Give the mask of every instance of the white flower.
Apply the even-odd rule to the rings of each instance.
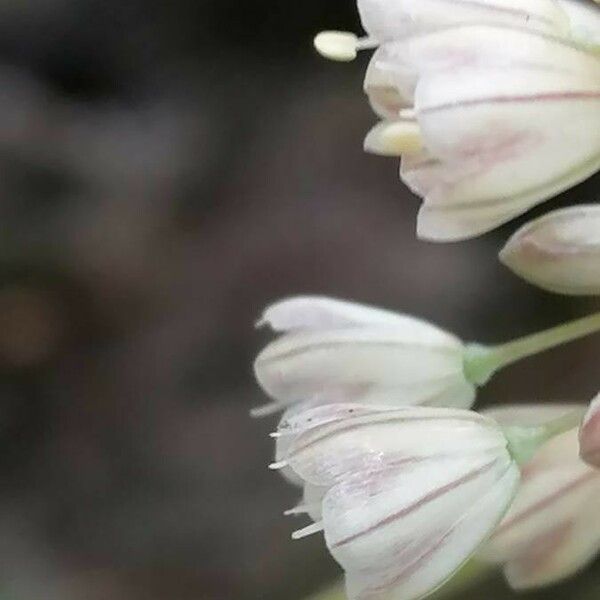
[[[292,512],[308,512],[319,521],[293,535],[298,538],[324,529],[327,547],[345,571],[348,595],[351,600],[383,598],[391,600],[413,600],[431,592],[452,575],[489,535],[501,519],[516,492],[520,472],[508,452],[506,438],[493,420],[470,411],[425,407],[397,408],[342,404],[315,408],[296,416],[282,426],[278,434],[289,438],[285,455],[275,467],[290,466],[308,486],[309,506],[299,508]]]
[[[598,513],[598,499],[600,495],[600,473],[585,465],[578,457],[577,428],[548,441],[522,470],[522,481],[516,498],[504,519],[480,554],[481,558],[503,565],[505,576],[514,589],[528,589],[552,584],[573,575],[594,559],[600,549],[600,519]],[[522,422],[530,424],[545,413],[551,418],[553,409],[564,412],[565,408],[530,407],[524,410],[519,407],[508,407],[488,413],[504,424],[507,414],[514,424]]]
[[[500,254],[500,258],[505,265],[529,282],[542,288],[557,293],[577,295],[600,295],[600,205],[581,205],[551,212],[525,225],[512,236]]]
[[[398,39],[384,44],[375,53],[366,76],[365,87],[375,111],[388,120],[371,130],[365,141],[365,148],[374,153],[402,155],[401,177],[416,194],[425,198],[418,219],[418,233],[421,238],[439,241],[456,241],[476,236],[492,229],[588,177],[600,168],[600,61],[597,56],[565,40],[530,30],[491,25],[459,25]]]
[[[260,322],[286,334],[264,348],[255,361],[255,374],[260,385],[276,401],[262,412],[308,401],[313,403],[352,402],[409,405],[425,404],[439,406],[470,407],[475,399],[475,386],[465,378],[463,362],[464,346],[458,338],[424,321],[408,316],[348,302],[319,297],[298,297],[278,302],[266,309]]]
[[[590,465],[600,469],[600,393],[592,402],[582,424],[579,437],[581,458]]]

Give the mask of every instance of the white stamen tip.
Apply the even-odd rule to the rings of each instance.
[[[282,433],[280,432],[271,432],[270,434],[269,432],[269,437],[276,439],[282,437]]]
[[[292,539],[296,540],[301,539],[319,532],[323,531],[323,522],[317,522],[302,529],[295,531],[291,534]]]
[[[268,320],[264,317],[261,317],[255,322],[254,327],[257,329],[259,329],[267,325],[268,324]]]
[[[333,31],[323,31],[316,35],[314,39],[314,47],[321,56],[331,60],[343,62],[349,62],[355,59],[357,54],[358,40],[357,36],[351,32]]]
[[[288,462],[284,460],[285,461],[280,461],[271,463],[268,467],[271,470],[279,470],[286,467],[288,464]]]

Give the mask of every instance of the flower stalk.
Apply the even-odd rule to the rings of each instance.
[[[488,347],[477,344],[467,346],[465,354],[465,373],[468,380],[478,385],[482,385],[487,382],[494,373],[503,368],[518,361],[575,340],[600,331],[600,311],[591,315],[537,333],[522,337],[507,343]]]

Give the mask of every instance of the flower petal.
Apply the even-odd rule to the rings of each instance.
[[[419,236],[429,239],[448,241],[468,238],[488,231],[541,202],[588,177],[600,168],[600,77],[595,84],[557,78],[549,73],[511,70],[505,73],[479,69],[468,70],[453,74],[438,74],[422,78],[417,89],[418,118],[427,151],[444,166],[433,173],[439,179],[428,185],[429,191],[419,217]],[[518,90],[515,82],[527,83],[528,90]],[[459,180],[451,173],[455,168],[462,176]]]
[[[430,402],[435,398],[449,406],[471,406],[475,388],[464,384],[462,345],[457,338],[421,321],[405,317],[402,325],[372,326],[297,333],[284,336],[266,347],[255,361],[255,373],[258,381],[268,394],[280,401],[289,404],[304,400],[364,402],[403,405],[412,405]],[[444,393],[448,389],[454,395],[458,389],[465,395],[461,397],[449,397]]]
[[[412,32],[432,28],[437,28],[456,23],[468,22],[505,24],[561,34],[566,34],[569,29],[569,21],[563,10],[552,0],[453,0],[357,0],[363,26],[370,36],[382,41],[395,39]]]
[[[337,486],[328,493],[323,504],[323,516],[328,546],[334,556],[347,572],[347,591],[350,599],[382,597],[401,600],[411,600],[431,592],[449,578],[475,550],[502,517],[516,489],[518,470],[507,457],[486,463],[484,456],[469,460],[449,460],[436,463],[435,471],[427,464],[410,466],[398,472],[397,477],[379,488],[369,479],[362,489],[363,501],[355,497],[351,482],[345,488]],[[469,509],[465,510],[465,498],[478,498]]]
[[[284,459],[302,479],[315,485],[326,486],[332,485],[342,477],[355,472],[393,470],[402,465],[417,463],[432,457],[442,457],[493,452],[506,448],[506,439],[493,421],[469,411],[439,408],[405,408],[373,407],[371,414],[322,423],[317,424],[293,437],[288,446],[288,451]],[[340,413],[350,407],[344,405],[339,407]],[[427,445],[421,442],[427,438]]]
[[[600,492],[600,474],[584,464],[578,457],[577,429],[573,430],[548,442],[522,470],[522,483],[516,498],[505,518],[480,554],[480,558],[505,565],[505,574],[511,585],[518,589],[547,585],[568,577],[589,562],[600,548],[600,522],[597,517],[597,499]]]
[[[306,330],[316,330],[375,324],[392,324],[400,325],[410,322],[415,322],[412,318],[390,311],[362,304],[320,296],[296,296],[273,303],[265,309],[258,325],[269,325],[274,331],[283,332]]]

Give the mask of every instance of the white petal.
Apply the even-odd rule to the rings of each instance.
[[[417,463],[432,457],[451,456],[495,452],[505,447],[506,440],[494,422],[469,411],[451,409],[423,408],[387,409],[379,408],[368,416],[354,417],[318,425],[294,437],[290,443],[285,460],[304,480],[315,485],[326,486],[331,485],[347,474],[393,468],[403,465]]]
[[[455,23],[472,22],[483,22],[510,25],[563,34],[567,33],[569,26],[568,18],[553,0],[484,0],[476,2],[461,0],[358,0],[358,6],[364,28],[371,36],[381,40],[392,40],[415,31],[444,26]]]
[[[524,472],[522,486],[509,512],[482,554],[482,558],[506,564],[505,572],[512,586],[518,588],[532,587],[556,582],[572,574],[585,565],[600,550],[600,523],[597,517],[597,499],[600,492],[600,474],[580,464],[561,465],[556,468]]]
[[[412,319],[403,315],[390,311],[362,304],[320,296],[296,296],[273,303],[265,309],[258,325],[269,325],[274,331],[283,332],[302,330],[315,330],[374,324],[403,324]]]
[[[400,405],[413,405],[430,402],[436,396],[453,406],[469,406],[473,399],[473,387],[465,385],[462,345],[458,339],[430,325],[406,317],[403,325],[374,326],[314,332],[304,332],[287,335],[267,346],[255,361],[255,373],[258,381],[268,394],[280,401],[290,403],[307,400],[385,403]],[[466,396],[447,399],[444,391],[461,389]]]
[[[557,3],[563,10],[569,18],[571,33],[578,41],[592,45],[596,45],[600,44],[600,9],[597,4],[592,3],[587,0],[556,0]]]
[[[553,211],[525,225],[512,236],[500,253],[500,258],[505,265],[529,282],[551,292],[575,295],[600,295],[600,205],[581,205]]]
[[[484,233],[593,174],[600,166],[600,78],[595,90],[591,84],[568,82],[546,73],[511,71],[504,73],[475,69],[453,74],[440,74],[420,79],[417,98],[423,108],[418,117],[426,147],[431,155],[444,163],[444,169],[433,173],[440,179],[429,184],[429,191],[419,217],[419,236],[436,240],[458,240]],[[515,81],[527,82],[528,91],[515,89]],[[455,167],[462,176],[459,180],[451,174]],[[463,100],[457,90],[457,86],[464,91]],[[451,89],[453,99],[445,101]]]
[[[383,119],[396,119],[401,109],[411,107],[414,103],[414,90],[416,86],[416,74],[412,72],[405,72],[396,67],[392,70],[385,66],[392,60],[389,55],[390,45],[385,45],[377,49],[370,60],[366,73],[363,88],[375,113]]]
[[[598,518],[598,511],[596,502],[588,504],[587,510],[581,512],[572,522],[557,524],[543,537],[537,540],[536,551],[508,563],[504,571],[506,577],[512,588],[519,590],[537,588],[554,584],[574,575],[585,567],[597,556],[600,545],[600,524]],[[600,490],[596,489],[596,500]]]
[[[515,491],[518,471],[506,456],[491,463],[489,457],[480,456],[475,459],[441,461],[434,466],[423,464],[400,470],[396,477],[379,485],[370,478],[359,493],[351,482],[337,486],[328,493],[323,504],[323,515],[327,542],[332,553],[347,572],[347,586],[349,598],[358,599],[376,596],[401,600],[412,600],[432,591],[453,574],[487,536],[503,515]],[[466,497],[479,499],[472,503],[465,503]]]

